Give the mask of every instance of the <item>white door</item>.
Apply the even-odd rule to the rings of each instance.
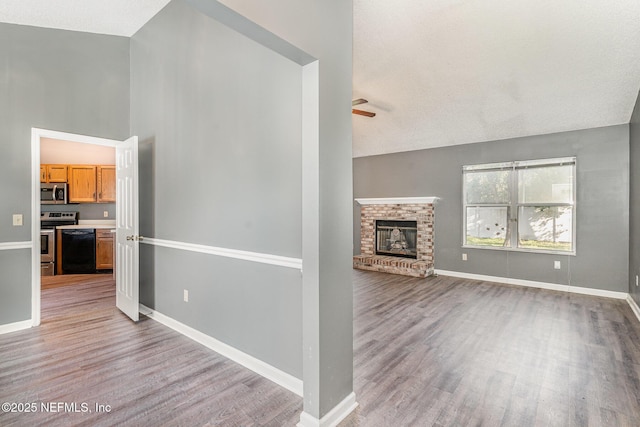
[[[116,145],[116,198],[117,202],[116,229],[116,306],[134,321],[139,321],[139,217],[138,194],[138,139],[136,135]]]

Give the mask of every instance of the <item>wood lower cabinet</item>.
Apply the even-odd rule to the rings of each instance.
[[[115,166],[97,166],[97,203],[111,203],[116,202],[116,173]]]
[[[113,269],[114,234],[110,229],[96,229],[96,270],[102,270]]]
[[[69,192],[68,201],[72,203],[94,203],[97,201],[96,192],[96,171],[97,167],[92,165],[70,165],[68,168],[68,176]]]

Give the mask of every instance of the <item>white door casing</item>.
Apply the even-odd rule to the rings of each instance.
[[[41,319],[41,300],[40,253],[39,247],[40,243],[40,221],[36,219],[40,217],[41,208],[40,199],[40,146],[42,138],[46,138],[58,140],[92,145],[96,145],[115,148],[119,144],[124,144],[120,141],[85,135],[76,134],[37,128],[32,128],[31,137],[32,188],[32,196],[31,211],[33,220],[32,223],[32,235],[31,239],[32,257],[32,326],[36,326],[40,325]],[[137,213],[137,183],[133,187],[136,191],[134,199]],[[134,163],[136,170],[136,183],[137,181],[137,150],[134,151],[136,163]],[[138,294],[138,283],[136,278],[135,287],[135,293]],[[134,139],[137,141],[137,137],[128,139],[125,143]],[[119,200],[115,202],[119,205]]]
[[[116,305],[120,310],[134,321],[139,321],[139,216],[138,193],[138,139],[136,135],[124,141],[116,144],[116,193],[117,204],[116,227]]]

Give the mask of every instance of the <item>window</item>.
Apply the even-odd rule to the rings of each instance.
[[[491,164],[463,166],[464,246],[532,251],[543,251],[575,253],[575,157],[567,158],[497,163]]]

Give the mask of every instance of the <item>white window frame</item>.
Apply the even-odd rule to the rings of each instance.
[[[538,253],[569,255],[576,255],[576,210],[577,162],[575,157],[569,157],[533,160],[471,165],[464,165],[462,169],[462,214],[463,220],[462,247],[465,248]],[[572,210],[571,250],[546,249],[519,247],[519,220],[520,208],[525,207],[563,207],[570,206]],[[573,165],[572,178],[572,200],[564,203],[519,203],[519,196],[518,170],[534,167],[547,167]],[[467,210],[474,207],[507,207],[507,228],[506,232],[508,237],[504,242],[510,246],[473,245],[467,243]],[[509,184],[509,203],[467,203],[465,183],[465,173],[470,172],[497,171],[506,170],[510,171]]]

